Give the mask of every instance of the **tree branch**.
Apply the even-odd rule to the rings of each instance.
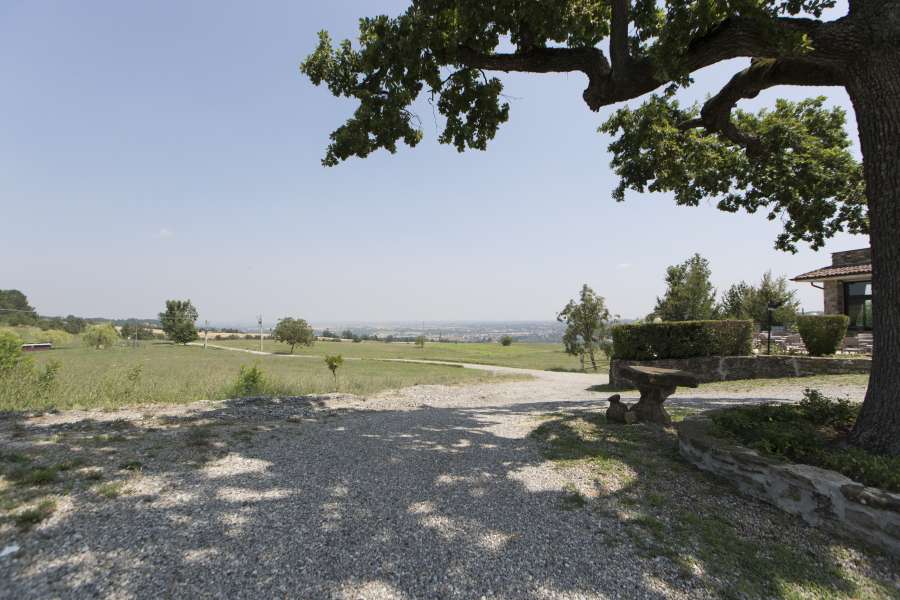
[[[541,73],[562,72],[581,72],[587,75],[589,82],[583,96],[590,109],[596,111],[604,106],[640,96],[668,83],[669,79],[660,74],[650,58],[629,59],[627,51],[628,0],[614,0],[610,49],[614,63],[612,67],[601,50],[594,48],[535,48],[514,53],[485,54],[466,46],[457,47],[457,60],[461,65],[489,70]],[[813,50],[803,56],[804,61],[810,63],[834,64],[847,58],[846,40],[836,40],[834,34],[841,20],[826,22],[802,18],[782,18],[767,20],[745,17],[734,17],[725,20],[704,35],[693,40],[680,58],[685,72],[692,72],[721,61],[739,57],[787,59],[777,40],[786,34],[805,34],[812,42]]]
[[[612,75],[614,79],[620,80],[626,76],[626,70],[629,58],[628,45],[629,0],[612,0],[611,30],[610,41],[610,58],[612,65]]]
[[[483,54],[466,46],[458,46],[457,51],[457,60],[464,66],[498,71],[542,73],[559,72],[582,72],[591,77],[601,76],[608,73],[610,69],[609,64],[602,51],[596,48],[534,48],[525,52],[490,54]]]
[[[838,70],[828,65],[809,61],[803,58],[775,59],[755,59],[748,68],[736,74],[717,94],[705,102],[699,117],[679,125],[684,130],[701,127],[711,132],[718,133],[733,142],[743,147],[752,155],[762,152],[759,140],[754,136],[738,128],[731,119],[732,110],[740,100],[754,98],[764,89],[780,85],[825,86],[844,84]]]

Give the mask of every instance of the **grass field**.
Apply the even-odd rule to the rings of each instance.
[[[506,348],[497,343],[466,343],[428,342],[423,349],[409,343],[390,343],[366,341],[355,343],[349,341],[337,342],[317,341],[312,347],[297,346],[294,354],[323,356],[327,354],[340,354],[345,358],[385,359],[390,358],[436,360],[451,362],[471,363],[543,370],[580,370],[580,363],[577,358],[564,352],[562,344],[544,343],[514,343]],[[216,345],[255,350],[259,350],[259,340],[216,340]],[[290,353],[289,345],[269,340],[264,340],[263,351],[275,353]],[[600,370],[606,370],[608,364],[604,356],[599,366]]]
[[[726,381],[701,384],[700,391],[717,391],[738,393],[743,392],[750,393],[756,391],[777,387],[793,386],[814,388],[848,386],[868,386],[869,374],[843,374],[841,375],[820,375],[805,377],[774,379],[761,379]]]
[[[54,360],[61,364],[53,382],[46,386],[28,385],[25,377],[14,378],[0,386],[0,411],[36,410],[78,408],[110,408],[146,404],[177,404],[206,399],[221,399],[234,395],[233,387],[242,366],[258,365],[266,379],[261,395],[301,395],[335,392],[335,383],[323,360],[295,359],[279,356],[256,356],[223,350],[178,346],[165,343],[145,342],[139,348],[117,347],[102,350],[74,347],[30,354],[38,373]],[[337,391],[369,396],[380,391],[422,384],[448,384],[496,381],[506,377],[452,366],[395,363],[376,361],[346,361],[338,372]]]

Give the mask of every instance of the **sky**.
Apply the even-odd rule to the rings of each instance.
[[[155,317],[167,298],[190,298],[210,322],[251,323],[260,312],[267,322],[290,315],[313,321],[550,320],[585,282],[606,298],[612,312],[626,318],[647,315],[664,289],[664,269],[698,252],[710,260],[714,283],[721,291],[740,280],[757,281],[765,271],[792,276],[829,264],[831,252],[868,246],[867,237],[839,235],[817,253],[805,247],[792,256],[772,248],[781,225],[758,215],[721,213],[713,204],[680,208],[665,194],[630,194],[623,204],[610,198],[617,180],[609,167],[608,138],[596,131],[617,105],[592,114],[580,98],[587,81],[581,74],[502,75],[512,114],[486,152],[463,152],[436,143],[438,129],[426,103],[420,109],[426,137],[418,147],[351,160],[331,169],[320,165],[330,132],[352,113],[354,104],[315,87],[299,73],[298,64],[315,47],[317,30],[328,29],[334,38],[354,37],[359,17],[403,12],[406,1],[366,0],[232,2],[164,1],[155,2],[6,0],[0,4],[0,209],[6,223],[0,245],[0,289],[22,289],[41,314],[123,317]],[[848,110],[848,128],[856,141],[856,126],[846,94],[837,88],[776,88],[740,106],[753,109],[772,104],[775,97],[799,98],[821,94]],[[701,100],[746,63],[734,60],[699,72],[681,101]],[[793,283],[806,310],[822,310],[821,291]]]

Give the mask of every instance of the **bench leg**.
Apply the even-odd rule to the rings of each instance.
[[[671,424],[671,419],[669,415],[663,407],[664,401],[677,390],[675,386],[666,387],[652,386],[638,386],[640,393],[640,400],[631,409],[638,416],[638,421],[652,423],[667,426]]]

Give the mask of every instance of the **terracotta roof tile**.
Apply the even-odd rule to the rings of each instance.
[[[829,266],[796,276],[791,280],[796,281],[814,281],[850,275],[856,275],[871,274],[872,270],[871,264],[863,264],[861,265],[855,265],[836,267]]]

